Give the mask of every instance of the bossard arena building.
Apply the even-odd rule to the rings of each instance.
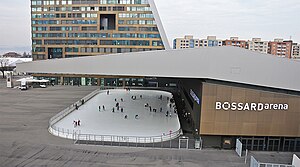
[[[17,72],[26,72],[32,74],[46,74],[54,77],[63,75],[75,78],[83,83],[88,78],[95,78],[99,86],[134,87],[155,87],[159,88],[170,87],[175,88],[185,104],[185,111],[189,116],[193,133],[202,138],[204,147],[230,148],[235,147],[235,139],[240,138],[244,147],[253,150],[284,151],[300,151],[300,85],[299,68],[300,62],[293,61],[234,47],[216,47],[212,48],[206,48],[179,50],[169,50],[115,54],[109,55],[47,60],[18,64]]]

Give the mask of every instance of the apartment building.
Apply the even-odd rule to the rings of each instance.
[[[230,37],[229,41],[228,39],[227,39],[223,41],[223,46],[233,46],[242,48],[246,48],[246,41],[244,40],[239,40],[239,38],[237,37]]]
[[[155,50],[162,50],[169,47],[160,19],[153,0],[31,0],[31,13],[32,43],[32,54],[34,60],[39,60],[61,58],[67,58],[84,56],[99,55],[115,53],[133,52]]]
[[[262,41],[261,38],[252,38],[251,42],[250,39],[247,43],[246,48],[252,51],[254,51],[267,54],[268,52],[268,41]]]
[[[294,43],[292,45],[292,54],[291,58],[294,59],[300,59],[300,44]]]
[[[290,40],[285,41],[282,39],[274,39],[274,41],[270,41],[268,45],[268,53],[279,57],[287,58],[291,58],[292,48],[292,41]]]
[[[173,44],[173,48],[176,49],[194,48],[205,47],[209,47],[222,46],[222,40],[219,40],[215,37],[217,36],[209,36],[205,39],[194,39],[192,35],[185,35],[184,38],[178,38],[174,39]]]

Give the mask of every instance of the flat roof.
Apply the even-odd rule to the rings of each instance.
[[[92,56],[73,58],[58,59],[44,60],[17,64],[17,72],[23,72],[45,74],[79,74],[96,75],[119,76],[127,76],[138,77],[142,76],[149,77],[193,78],[199,78],[210,79],[233,82],[275,88],[289,90],[300,91],[300,62],[289,59],[281,58],[272,55],[259,53],[245,49],[234,47],[224,47],[214,47],[190,49],[153,51],[145,52],[126,53],[96,56]]]

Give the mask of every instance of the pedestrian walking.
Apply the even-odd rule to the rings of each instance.
[[[109,89],[107,92],[107,95],[109,95]]]
[[[122,114],[124,109],[122,108],[121,108],[121,109]]]
[[[162,106],[160,109],[160,112],[162,112]]]

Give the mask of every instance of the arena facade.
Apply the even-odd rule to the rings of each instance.
[[[18,64],[17,71],[29,73],[33,75],[37,74],[66,75],[75,76],[81,79],[85,77],[92,77],[113,82],[109,85],[102,84],[99,86],[116,86],[122,87],[129,86],[140,87],[157,86],[157,89],[168,87],[175,88],[185,104],[185,109],[182,113],[187,115],[195,137],[202,137],[203,147],[230,148],[235,148],[235,139],[240,138],[245,148],[252,150],[285,151],[300,151],[300,93],[299,62],[280,58],[233,47],[217,47],[213,48],[205,48],[181,50],[171,50],[116,54],[107,56],[96,56],[66,59],[47,60]],[[132,79],[139,80],[141,84],[127,85],[127,81]]]

